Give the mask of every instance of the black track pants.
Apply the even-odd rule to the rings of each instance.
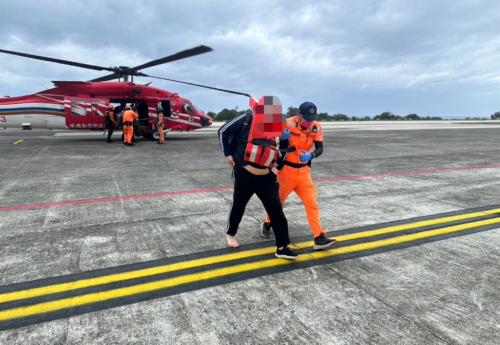
[[[242,219],[247,203],[255,193],[262,202],[264,207],[270,218],[276,238],[276,247],[286,246],[290,243],[289,238],[287,221],[285,217],[279,196],[279,186],[277,182],[276,175],[272,172],[266,175],[261,176],[255,175],[242,168],[234,168],[235,180],[233,198],[233,202],[229,214],[228,226],[225,233],[234,236]]]

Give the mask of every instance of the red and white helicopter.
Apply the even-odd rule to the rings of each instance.
[[[159,136],[156,127],[157,114],[156,110],[157,106],[163,106],[165,118],[165,133],[172,131],[188,131],[210,126],[213,122],[212,118],[201,111],[189,100],[181,97],[176,93],[149,86],[151,83],[144,85],[133,83],[133,76],[146,77],[176,82],[251,97],[248,94],[149,75],[141,72],[142,69],[210,52],[212,48],[203,45],[190,49],[134,67],[119,66],[115,67],[105,67],[5,50],[0,49],[0,53],[9,54],[99,71],[108,71],[112,74],[85,82],[79,81],[53,81],[55,87],[31,95],[0,98],[0,127],[30,129],[35,128],[80,130],[91,129],[105,129],[105,108],[110,104],[115,105],[115,114],[123,110],[126,104],[132,104],[136,106],[139,117],[138,130],[145,136],[157,141]],[[119,82],[107,82],[116,78]]]

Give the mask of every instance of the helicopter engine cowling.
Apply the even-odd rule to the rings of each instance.
[[[211,120],[212,120],[209,116],[205,115],[202,115],[200,118],[200,123],[202,127],[206,127],[209,126]]]

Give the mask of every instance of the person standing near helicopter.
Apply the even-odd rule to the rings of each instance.
[[[134,123],[138,117],[138,114],[129,106],[127,106],[123,116],[123,124],[124,140],[124,144],[130,146],[134,146],[136,145],[132,143],[132,139],[134,131]]]
[[[164,145],[164,117],[163,108],[159,106],[157,108],[157,117],[158,115],[157,124],[157,129],[159,136],[159,141],[156,143]]]
[[[137,115],[137,109],[132,103],[128,106],[126,106],[126,103],[122,103],[120,107],[117,107],[120,109],[120,113],[119,111],[117,116],[118,124],[122,126],[123,126],[124,122],[124,114],[127,110],[131,110],[135,112]],[[135,134],[137,125],[137,121],[136,120],[133,124],[132,138],[131,142],[133,143],[136,142],[135,138]],[[121,142],[122,141],[125,145],[125,129],[122,134]]]
[[[114,109],[113,105],[109,104],[111,105],[108,105],[105,114],[105,118],[106,128],[108,131],[108,136],[107,141],[108,143],[112,143],[111,137],[117,124],[116,120],[115,120],[113,111]]]

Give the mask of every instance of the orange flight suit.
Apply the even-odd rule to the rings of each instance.
[[[133,131],[133,124],[135,120],[139,116],[135,112],[131,110],[124,111],[123,120],[124,141],[127,145],[132,143]]]
[[[296,168],[286,165],[283,166],[281,170],[277,171],[277,179],[280,186],[279,193],[282,206],[291,192],[294,191],[304,204],[308,220],[315,238],[321,235],[326,235],[326,232],[321,228],[321,224],[318,206],[316,202],[317,192],[316,188],[312,181],[310,174],[311,169],[307,163],[302,163],[299,158],[302,150],[310,152],[315,141],[323,141],[323,136],[320,123],[314,121],[309,129],[303,130],[299,123],[298,116],[286,120],[287,127],[291,133],[289,140],[289,147],[296,146],[296,151],[291,153],[286,154],[285,161],[295,164],[299,164],[303,167]],[[270,223],[270,217],[266,216],[266,223]],[[312,131],[314,125],[317,128],[315,132]]]
[[[164,117],[163,113],[159,113],[158,116],[158,122],[157,126],[159,137],[159,142],[160,144],[164,144]]]

